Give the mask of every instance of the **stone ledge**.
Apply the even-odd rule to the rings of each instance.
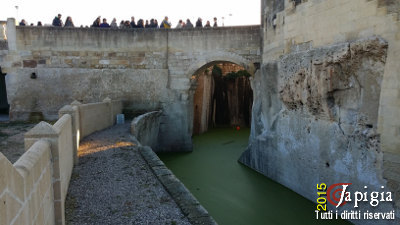
[[[140,146],[139,151],[142,156],[150,167],[153,172],[175,201],[180,208],[191,224],[200,225],[216,225],[216,222],[207,211],[183,184],[165,165],[153,151],[150,147],[146,146]]]

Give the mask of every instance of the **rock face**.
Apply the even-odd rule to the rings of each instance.
[[[348,43],[293,53],[284,56],[279,63],[266,64],[256,75],[252,84],[254,91],[254,102],[251,134],[249,147],[240,158],[241,162],[311,199],[315,200],[315,185],[322,182],[329,184],[348,182],[353,183],[352,188],[362,190],[364,184],[378,189],[385,182],[382,177],[382,159],[383,155],[380,148],[380,139],[376,132],[382,78],[384,69],[388,45],[385,41],[376,37]]]
[[[346,43],[326,48],[291,54],[284,57],[281,62],[281,75],[278,87],[279,95],[280,99],[289,111],[295,111],[310,115],[318,119],[326,120],[338,123],[340,125],[344,125],[346,134],[350,134],[354,131],[350,128],[357,124],[364,124],[371,128],[376,128],[380,95],[380,86],[382,79],[386,58],[387,44],[384,40],[377,38],[372,38],[365,40],[361,40],[350,43]]]

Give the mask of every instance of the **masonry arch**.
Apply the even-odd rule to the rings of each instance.
[[[199,71],[203,71],[209,67],[209,66],[219,62],[230,62],[238,65],[243,67],[246,70],[252,75],[254,75],[256,70],[256,68],[255,64],[259,64],[259,62],[253,62],[237,54],[233,53],[224,52],[222,53],[212,53],[204,55],[201,59],[199,59],[191,64],[187,70],[185,74],[189,77],[193,75],[198,73]]]
[[[235,60],[223,60],[219,59],[213,61],[209,60],[197,65],[197,70],[189,70],[191,74],[191,82],[189,94],[191,113],[190,119],[191,123],[191,135],[205,133],[209,128],[223,126],[242,126],[250,127],[251,121],[251,112],[253,100],[253,92],[249,81],[254,74],[255,69],[253,63]],[[214,71],[220,71],[220,76]]]

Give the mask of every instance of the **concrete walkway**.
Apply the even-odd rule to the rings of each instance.
[[[67,224],[190,224],[174,201],[151,171],[141,156],[136,145],[131,139],[129,133],[129,124],[118,125],[103,131],[95,133],[84,139],[81,143],[79,151],[79,165],[74,168],[69,188],[66,204],[66,218]]]

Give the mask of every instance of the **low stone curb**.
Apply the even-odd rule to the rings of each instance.
[[[165,165],[153,151],[150,147],[146,146],[140,146],[139,151],[154,173],[181,209],[184,215],[188,218],[189,222],[195,225],[217,225],[216,221],[211,217],[207,211],[198,201],[184,185]]]

